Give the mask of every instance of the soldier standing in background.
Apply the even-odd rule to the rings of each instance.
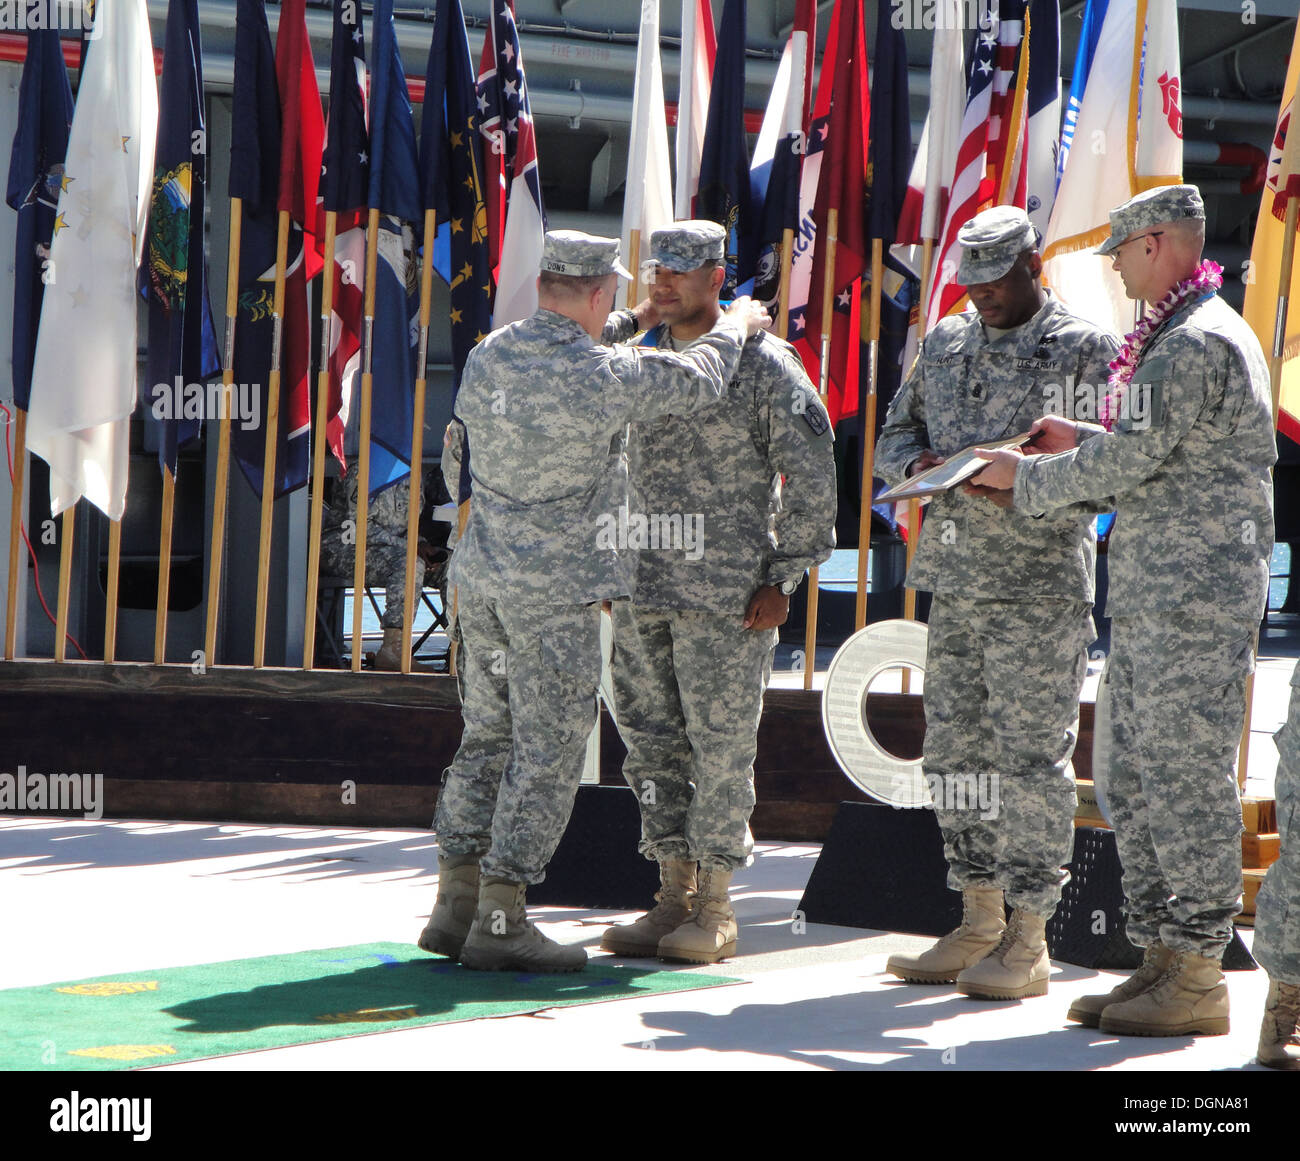
[[[1096,507],[1075,504],[1039,521],[955,489],[932,499],[907,583],[933,592],[923,696],[927,722],[923,768],[932,786],[946,788],[935,808],[945,842],[949,886],[963,893],[962,925],[918,956],[892,955],[886,970],[912,983],[956,983],[959,991],[985,999],[1013,999],[1045,994],[1050,970],[1044,927],[1058,904],[1072,850],[1076,797],[1069,767],[1078,731],[1079,697],[1087,666],[1086,647],[1095,636],[1092,618]],[[1041,287],[1037,233],[1023,210],[1003,205],[978,215],[961,228],[958,280],[967,286],[974,310],[944,320],[924,339],[923,350],[888,413],[876,452],[876,471],[893,484],[972,444],[1022,434],[1043,410],[1071,414],[1106,378],[1116,339],[1070,313]],[[1004,899],[1014,908],[1010,925],[1005,922]],[[993,815],[979,803],[993,793]]]
[[[525,888],[540,881],[568,822],[595,713],[600,664],[599,602],[629,593],[627,559],[599,541],[600,528],[626,504],[625,465],[610,447],[630,421],[714,405],[737,365],[744,340],[767,321],[761,307],[742,299],[696,344],[683,354],[598,345],[619,282],[618,241],[558,230],[545,236],[537,313],[488,336],[469,354],[443,458],[449,488],[458,487],[463,437],[468,441],[473,492],[468,522],[453,554],[450,579],[457,587],[464,732],[458,753],[444,777],[434,824],[440,845],[438,898],[419,945],[481,970],[578,970],[587,960],[583,948],[556,945],[526,920]],[[656,321],[646,303],[636,311],[643,325]]]
[[[1099,428],[1049,417],[1039,421],[1041,456],[987,452],[993,462],[975,482],[1012,492],[1017,511],[1042,514],[1087,498],[1113,497],[1118,511],[1109,551],[1112,646],[1098,693],[1094,766],[1099,794],[1108,804],[1123,870],[1129,939],[1146,950],[1143,968],[1110,993],[1079,999],[1068,1016],[1111,1033],[1154,1036],[1227,1033],[1230,1009],[1220,963],[1241,906],[1241,813],[1234,767],[1245,714],[1245,682],[1254,665],[1255,637],[1266,601],[1273,536],[1271,466],[1276,458],[1268,368],[1260,345],[1246,322],[1217,296],[1222,270],[1202,258],[1206,221],[1197,187],[1177,184],[1141,193],[1110,213],[1111,236],[1097,252],[1113,259],[1129,297],[1151,304],[1116,360]]]
[[[712,963],[734,951],[738,932],[728,893],[732,873],[749,862],[753,844],[748,824],[755,800],[753,764],[762,705],[780,625],[786,620],[790,598],[808,568],[828,559],[835,543],[836,483],[830,420],[792,347],[768,333],[750,339],[721,404],[697,415],[673,415],[633,425],[630,444],[631,521],[644,519],[649,542],[637,551],[634,600],[613,603],[615,718],[628,751],[622,772],[641,803],[643,855],[659,863],[662,886],[655,907],[637,922],[607,930],[600,946],[617,953]],[[663,324],[645,340],[661,350],[682,350],[717,323],[726,231],[711,221],[685,221],[654,232],[649,243],[655,271],[651,300]]]
[[[381,621],[384,641],[374,659],[376,670],[395,672],[401,670],[401,641],[405,611],[405,583],[409,481],[404,479],[369,498],[365,573],[367,584],[382,585],[386,591]],[[353,577],[356,549],[357,474],[354,470],[335,482],[331,500],[322,517],[321,570],[323,575]],[[423,588],[426,564],[418,552],[415,557],[415,592]],[[365,599],[360,593],[353,599]]]

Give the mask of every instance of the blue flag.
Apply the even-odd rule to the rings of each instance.
[[[281,120],[274,56],[263,0],[238,0],[237,10],[229,193],[242,201],[242,215],[238,307],[233,358],[235,383],[259,395],[263,420],[273,338],[273,306],[278,220]],[[257,496],[262,494],[265,429],[261,424],[246,429],[243,423],[231,423],[232,448],[241,469]],[[279,496],[296,487],[308,468],[302,455],[292,456],[282,431],[277,449],[275,494]],[[298,255],[290,254],[290,264],[301,260],[301,233],[293,232],[299,240]]]
[[[422,123],[420,176],[422,205],[435,210],[438,227],[434,266],[449,288],[454,393],[458,389],[469,350],[489,332],[491,323],[491,275],[480,139],[477,127],[477,89],[460,0],[439,0],[428,61]],[[469,450],[466,445],[458,491],[462,499],[470,495]]]
[[[411,103],[395,35],[392,0],[376,0],[372,21],[372,33],[374,48],[371,88],[370,122],[369,207],[405,221],[416,221],[422,219],[423,209],[420,201],[415,137]]]
[[[362,87],[365,75],[365,50],[360,5],[342,0],[334,5],[329,116],[319,189],[325,212],[349,213],[367,205],[370,186],[369,143],[366,124],[366,110]]]
[[[372,21],[374,49],[370,115],[370,174],[368,205],[381,211],[371,366],[373,373],[369,492],[370,496],[406,477],[410,470],[418,315],[418,264],[408,223],[423,219],[412,110],[393,25],[392,0],[377,0]]]
[[[178,449],[198,437],[205,409],[192,403],[206,399],[206,391],[195,390],[221,370],[208,295],[204,234],[207,145],[197,0],[171,0],[167,21],[153,187],[145,255],[140,270],[141,287],[148,300],[148,350],[143,388],[145,405],[160,422],[159,467],[175,475]]]
[[[17,212],[14,278],[13,349],[14,404],[21,410],[29,410],[32,368],[46,278],[51,276],[47,267],[49,248],[60,194],[73,108],[73,100],[59,37],[55,28],[28,31],[27,54],[21,81],[16,131],[12,147],[6,203]]]
[[[870,239],[881,239],[884,259],[882,273],[880,335],[877,351],[876,392],[876,427],[864,437],[874,441],[882,427],[887,410],[901,382],[910,308],[919,295],[919,283],[890,254],[906,194],[911,155],[911,134],[907,80],[907,58],[904,34],[890,19],[892,4],[887,0],[879,0],[874,64],[871,73],[867,230]],[[889,503],[873,510],[889,527],[894,525],[894,505]],[[859,399],[859,431],[866,429],[866,392]],[[874,480],[873,495],[884,489],[884,481]],[[860,498],[860,486],[852,493]],[[861,364],[866,365],[865,350]]]
[[[893,26],[890,16],[893,7],[888,0],[879,0],[874,65],[871,71],[870,124],[868,155],[868,238],[881,238],[887,245],[893,242],[906,191],[911,161],[911,136],[909,110],[907,52],[902,30]]]
[[[410,471],[411,441],[414,412],[414,389],[418,328],[418,256],[411,227],[385,214],[380,218],[376,275],[372,359],[372,417],[368,489],[371,496],[405,478]]]
[[[751,199],[748,154],[744,115],[746,0],[726,0],[719,32],[695,209],[696,217],[717,222],[727,229],[726,278],[721,292],[724,298],[735,296],[737,286],[754,276],[756,217]]]
[[[477,130],[476,80],[459,0],[440,0],[428,62],[421,141],[421,194],[424,207],[435,209],[438,228],[434,267],[450,288],[453,388],[457,391],[468,351],[490,331],[491,309],[490,260],[480,135]]]
[[[1065,108],[1056,168],[1056,180],[1058,189],[1065,169],[1083,99],[1088,77],[1107,12],[1109,0],[1088,0],[1083,16],[1068,100]]]

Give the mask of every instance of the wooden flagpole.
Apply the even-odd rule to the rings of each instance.
[[[121,520],[109,520],[109,553],[106,592],[106,603],[104,663],[112,663],[115,659],[116,628],[117,624],[121,542]]]
[[[640,228],[635,228],[630,231],[629,238],[629,261],[628,270],[633,276],[628,287],[628,298],[627,309],[633,309],[639,304],[640,280],[639,261],[640,239]]]
[[[826,404],[828,397],[830,348],[833,323],[835,255],[837,245],[838,209],[834,206],[828,210],[827,225],[827,242],[823,285],[821,351],[818,392],[821,403]],[[819,599],[819,568],[815,566],[809,570],[807,583],[804,690],[812,689],[815,666],[816,624]]]
[[[13,660],[15,656],[16,638],[17,596],[19,572],[21,532],[24,492],[24,481],[26,462],[26,431],[27,411],[15,408],[15,425],[11,506],[5,637],[4,660]]]
[[[856,602],[855,607],[855,631],[865,627],[867,606],[867,576],[870,542],[872,485],[874,462],[874,449],[877,402],[877,388],[883,266],[883,243],[881,238],[872,238],[872,279],[870,301],[868,388],[865,419],[861,434],[863,452],[862,467]]]
[[[413,625],[416,609],[415,584],[415,565],[418,548],[418,536],[427,376],[427,347],[430,322],[433,269],[433,250],[436,237],[436,215],[434,209],[426,209],[420,287],[420,326],[417,358],[411,455],[410,497],[407,520],[404,617],[401,650],[401,671],[408,674],[411,670]]]
[[[223,364],[222,408],[220,421],[215,493],[209,561],[209,572],[205,635],[205,665],[214,664],[228,495],[230,452],[231,400],[234,371],[233,364],[235,329],[237,319],[239,284],[239,260],[242,222],[242,198],[231,198],[227,277],[225,346]]]
[[[56,634],[54,650],[54,658],[56,662],[66,661],[66,646],[69,612],[71,576],[75,522],[75,503],[62,513],[62,523],[59,585],[56,616]]]
[[[1284,349],[1289,308],[1290,291],[1294,267],[1297,227],[1300,222],[1300,197],[1292,197],[1287,203],[1280,268],[1279,285],[1270,362],[1273,425],[1276,430],[1280,407],[1280,398],[1284,359]],[[1246,692],[1246,714],[1239,748],[1237,777],[1239,787],[1244,789],[1246,783],[1253,709],[1254,677],[1254,671],[1247,677]],[[1256,654],[1258,638],[1256,633]]]
[[[782,261],[778,298],[777,333],[781,339],[788,341],[790,283],[792,270],[794,229],[788,227],[783,231],[782,242]]]
[[[258,577],[256,596],[254,653],[253,668],[264,667],[265,641],[269,594],[269,573],[275,491],[277,445],[279,425],[281,368],[288,241],[290,229],[290,212],[281,209],[278,221],[277,253],[273,303],[273,333],[272,356],[267,385],[266,432],[263,462]]]
[[[930,286],[934,239],[924,238],[923,243],[921,282],[919,295],[918,338],[918,359],[920,356],[920,345],[926,333],[928,297]],[[919,538],[921,519],[921,506],[918,500],[911,498],[908,502],[908,537],[906,550],[905,569],[910,571]],[[905,585],[904,592],[904,619],[916,620],[916,590]],[[911,671],[905,666],[902,670],[901,692],[910,693]]]
[[[369,490],[370,448],[372,409],[372,363],[379,220],[379,209],[371,208],[368,214],[365,286],[363,351],[359,434],[360,442],[357,467],[357,503],[355,515],[356,534],[353,594],[353,620],[351,642],[351,670],[359,673],[362,665],[362,621],[365,603],[366,550]]]
[[[920,345],[926,334],[928,297],[931,282],[934,239],[924,238],[923,243],[922,272],[920,294],[920,311],[918,323],[918,359],[920,356]],[[917,499],[908,500],[908,539],[906,555],[906,568],[910,571],[919,537],[921,518],[921,505]],[[905,586],[904,601],[904,618],[910,620],[916,620],[916,590]],[[909,688],[909,670],[903,670],[903,691],[907,692]]]
[[[304,630],[303,669],[313,669],[320,564],[327,425],[330,389],[330,352],[332,333],[333,297],[336,257],[337,210],[326,213],[325,261],[320,314],[322,332],[318,376],[313,457]]]
[[[163,504],[162,508],[155,626],[154,663],[160,665],[165,663],[165,656],[173,525],[175,489],[175,478],[170,468],[163,468]]]

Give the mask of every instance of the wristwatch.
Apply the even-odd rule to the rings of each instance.
[[[802,580],[802,577],[782,582],[779,586],[781,593],[788,597],[794,594]]]

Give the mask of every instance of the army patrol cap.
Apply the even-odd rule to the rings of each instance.
[[[993,207],[975,216],[959,229],[958,240],[962,250],[956,278],[959,284],[968,285],[992,282],[1006,275],[1022,252],[1037,249],[1040,237],[1023,209],[1006,205]]]
[[[698,269],[707,263],[724,261],[725,254],[726,230],[720,225],[709,220],[686,220],[652,232],[650,242],[651,262],[675,272],[684,273]]]
[[[1108,256],[1130,235],[1146,230],[1159,224],[1184,220],[1205,220],[1204,204],[1196,186],[1184,184],[1157,187],[1140,193],[1109,213],[1111,235],[1095,253]]]
[[[619,260],[620,243],[618,239],[595,236],[572,230],[556,230],[545,233],[540,271],[572,277],[596,277],[613,273],[630,280],[632,276]]]

